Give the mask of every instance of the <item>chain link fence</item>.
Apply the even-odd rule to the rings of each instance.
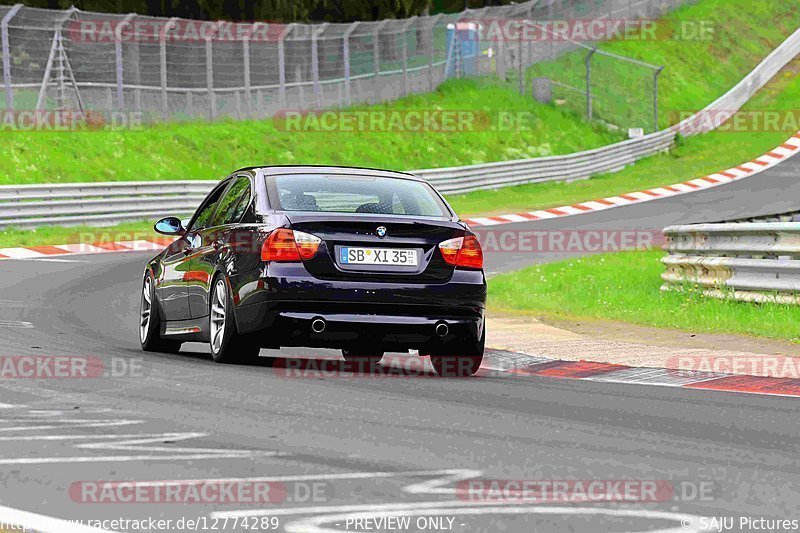
[[[599,39],[586,38],[580,42],[559,36],[566,34],[534,20],[528,23],[542,34],[551,37],[551,43],[564,42],[560,47],[552,45],[545,59],[558,61],[538,61],[528,74],[534,81],[534,87],[539,86],[538,99],[564,107],[591,120],[600,120],[612,127],[623,129],[638,128],[644,133],[659,131],[659,123],[659,76],[666,65],[658,65],[598,49]],[[599,33],[612,29],[615,24],[622,25],[632,39],[673,39],[681,36],[665,34],[663,30],[671,30],[669,24],[657,28],[655,21],[669,11],[687,2],[683,0],[664,0],[657,2],[646,0],[626,0],[609,3],[599,16],[605,24],[600,26]],[[570,29],[575,34],[581,34],[581,30],[589,32],[589,23],[579,24],[586,18],[579,11],[569,14],[577,23]]]
[[[507,78],[541,61],[554,58],[579,46],[579,42],[485,36],[485,29],[498,21],[543,21],[557,19],[586,19],[608,16],[632,18],[657,17],[683,0],[532,0],[520,4],[471,10],[453,14],[346,24],[303,24],[239,23],[84,12],[75,8],[63,11],[16,6],[0,6],[3,87],[0,105],[9,110],[67,110],[141,113],[146,121],[229,117],[258,118],[272,116],[284,110],[322,109],[388,101],[413,93],[429,92],[449,77],[493,74]]]

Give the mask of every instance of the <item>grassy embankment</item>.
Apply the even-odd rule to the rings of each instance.
[[[732,333],[787,340],[799,342],[800,334],[797,325],[800,320],[800,307],[775,304],[751,304],[706,297],[697,290],[682,292],[660,292],[662,267],[660,259],[665,254],[661,249],[604,254],[540,265],[492,278],[489,283],[490,311],[558,318],[620,321],[639,325],[678,329],[698,333]]]

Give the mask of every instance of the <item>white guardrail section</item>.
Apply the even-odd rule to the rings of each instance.
[[[664,248],[670,253],[661,260],[667,269],[661,276],[665,283],[661,290],[686,290],[691,287],[697,287],[707,296],[753,302],[771,302],[800,305],[800,222],[779,222],[775,223],[747,223],[701,224],[666,227],[664,231],[668,241]]]
[[[638,160],[668,150],[672,145],[677,132],[687,135],[713,130],[728,116],[736,111],[790,61],[800,53],[800,28],[790,36],[737,85],[702,111],[665,130],[595,149],[566,155],[458,167],[418,170],[414,172],[426,179],[444,194],[456,194],[528,183],[585,179],[598,174],[617,171]],[[191,213],[216,181],[154,181],[150,182],[121,182],[74,184],[24,185],[0,186],[0,228],[12,226],[24,228],[45,225],[103,225],[169,214]]]
[[[25,228],[47,225],[73,226],[78,225],[107,225],[119,222],[155,218],[171,214],[191,214],[217,181],[153,181],[149,182],[117,182],[6,186],[0,187],[0,228],[11,226]]]

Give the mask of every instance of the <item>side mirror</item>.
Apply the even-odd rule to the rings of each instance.
[[[160,234],[169,235],[183,235],[186,231],[180,219],[176,217],[166,217],[157,221],[154,226],[154,230]]]

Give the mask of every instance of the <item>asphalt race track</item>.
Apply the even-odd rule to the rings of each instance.
[[[318,350],[262,351],[263,365],[231,366],[213,364],[204,345],[186,344],[179,355],[141,353],[136,330],[142,267],[151,254],[126,253],[1,262],[0,327],[6,355],[85,356],[96,358],[103,375],[81,379],[3,379],[0,385],[0,458],[4,476],[0,488],[0,519],[27,518],[20,511],[64,519],[201,519],[210,531],[267,531],[223,521],[250,516],[285,531],[387,531],[386,522],[349,523],[346,515],[372,519],[412,517],[410,531],[508,532],[699,531],[706,517],[800,518],[800,418],[795,399],[670,388],[522,376],[498,371],[470,379],[439,379],[413,355],[392,356],[383,370],[358,374],[286,371],[292,361],[338,359],[337,352]],[[756,177],[706,191],[580,216],[505,226],[501,230],[554,229],[656,229],[672,223],[707,221],[800,209],[799,162],[792,160]],[[91,503],[81,490],[95,481],[224,480],[248,483],[266,479],[280,482],[283,492],[268,503]],[[670,487],[653,501],[604,502],[551,502],[487,501],[458,489],[464,480],[650,481]],[[506,271],[558,256],[500,252],[487,257],[488,272]],[[61,533],[89,530],[63,524],[50,528]],[[104,530],[160,531],[150,526]],[[486,360],[489,367],[502,355],[489,352]]]
[[[756,175],[720,186],[695,192],[580,215],[521,223],[514,223],[479,228],[484,232],[513,232],[563,230],[596,230],[610,232],[621,230],[642,230],[657,233],[669,225],[722,221],[800,211],[800,157],[791,157],[779,164]],[[486,269],[489,274],[520,269],[533,263],[556,260],[575,253],[560,253],[556,250],[549,250],[545,253],[539,254],[511,250],[486,257]],[[665,183],[671,180],[667,177]]]

